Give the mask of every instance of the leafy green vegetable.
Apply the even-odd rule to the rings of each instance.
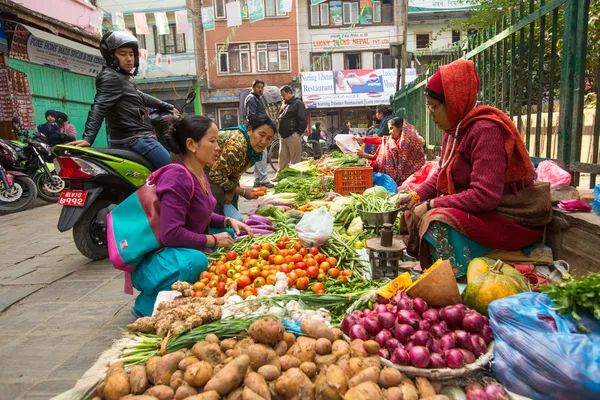
[[[550,298],[557,307],[557,311],[562,314],[570,313],[574,319],[578,323],[577,328],[581,333],[589,333],[589,331],[581,322],[581,318],[576,311],[577,306],[592,313],[596,319],[600,320],[600,273],[595,273],[587,276],[579,280],[573,279],[568,279],[556,285],[552,284],[540,287],[541,292],[549,296]]]
[[[278,176],[279,180],[291,177],[299,177],[314,176],[318,176],[318,167],[314,164],[304,171],[289,167],[279,172]]]
[[[356,154],[346,154],[336,151],[331,154],[326,158],[320,162],[320,166],[329,170],[334,170],[338,168],[344,167],[361,166],[366,166],[368,162],[364,159],[360,159]]]
[[[374,187],[367,189],[363,194],[366,196],[374,195],[379,197],[385,200],[388,196],[387,190],[384,187],[380,186],[374,186]]]
[[[392,211],[396,209],[396,204],[388,199],[382,198],[374,192],[370,194],[359,195],[357,194],[352,194],[353,198],[356,200],[356,204],[362,206],[362,210],[366,212],[381,212]]]
[[[316,199],[320,199],[324,198],[326,192],[331,192],[334,188],[333,177],[323,177],[319,176],[313,177],[301,176],[303,177],[291,177],[280,180],[275,187],[275,193],[286,192],[291,192],[296,194],[295,203],[301,205]]]

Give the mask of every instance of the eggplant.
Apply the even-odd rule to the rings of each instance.
[[[261,222],[265,225],[267,225],[271,226],[271,220],[267,218],[257,214],[254,214],[248,218],[246,223],[248,224],[249,221],[254,221]]]

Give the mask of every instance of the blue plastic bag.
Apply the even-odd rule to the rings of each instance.
[[[577,332],[575,323],[570,315],[560,315],[555,311],[551,300],[546,295],[528,292],[498,300],[491,303],[489,307],[490,325],[495,337],[493,372],[496,378],[512,392],[534,399],[600,399],[600,322],[587,313],[578,310],[584,324],[592,333],[582,334]],[[551,326],[553,320],[556,327]]]
[[[397,193],[398,187],[397,183],[392,179],[389,175],[381,173],[377,173],[373,172],[373,186],[380,186],[385,188],[388,193],[393,194]]]
[[[243,218],[241,214],[237,208],[234,205],[230,204],[225,204],[224,207],[224,216],[227,217],[232,218],[241,222],[243,222]]]

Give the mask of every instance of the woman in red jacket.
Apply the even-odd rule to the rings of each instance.
[[[451,260],[456,277],[465,276],[470,259],[483,256],[495,249],[510,251],[521,250],[541,240],[544,228],[551,218],[550,185],[533,184],[534,169],[522,139],[512,120],[501,111],[491,106],[478,106],[476,101],[479,88],[479,79],[472,61],[459,60],[443,67],[429,79],[426,90],[426,106],[436,125],[444,131],[440,171],[431,177],[414,192],[400,196],[398,204],[401,208],[413,211],[404,213],[410,234],[409,247],[415,254],[417,247],[422,267],[426,268],[439,258]]]

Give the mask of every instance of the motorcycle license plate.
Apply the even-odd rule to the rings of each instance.
[[[86,191],[81,191],[63,190],[57,203],[62,206],[83,207],[85,204],[87,193]]]

